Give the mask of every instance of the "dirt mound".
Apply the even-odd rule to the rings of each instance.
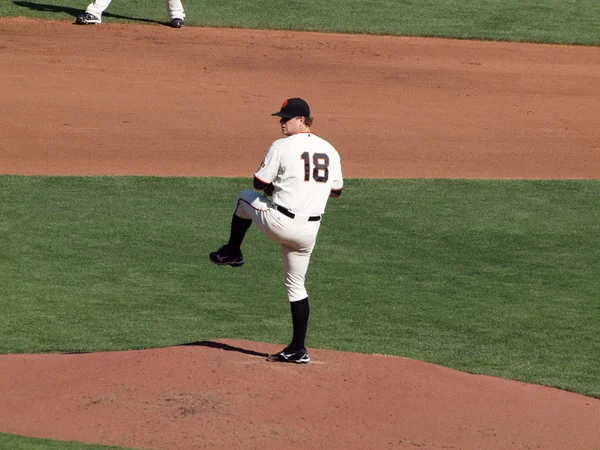
[[[0,355],[0,430],[23,435],[145,448],[166,449],[220,448],[224,449],[283,448],[290,449],[321,448],[336,449],[361,448],[530,449],[592,448],[600,442],[600,401],[563,391],[485,376],[472,375],[409,359],[318,350],[309,350],[313,361],[307,365],[270,363],[265,360],[266,353],[280,350],[280,346],[242,341],[220,340],[175,347],[138,351],[84,354]]]

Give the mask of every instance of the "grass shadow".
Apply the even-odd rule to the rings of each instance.
[[[75,17],[85,11],[85,9],[54,5],[51,4],[37,3],[26,1],[13,1],[13,4],[21,7],[28,8],[34,11],[57,13],[65,13]],[[148,23],[154,23],[168,26],[169,23],[152,19],[140,18],[126,16],[104,12],[102,16],[106,17]]]

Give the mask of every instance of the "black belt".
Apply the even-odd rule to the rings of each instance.
[[[290,218],[295,218],[295,214],[291,212],[287,209],[281,206],[277,205],[276,208],[277,210],[286,216]],[[321,218],[321,216],[310,216],[307,221],[319,221]]]

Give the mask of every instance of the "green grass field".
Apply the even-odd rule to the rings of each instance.
[[[251,2],[239,0],[185,0],[186,24],[192,26],[282,29],[354,33],[445,37],[475,39],[594,45],[600,45],[600,10],[597,0],[430,0],[424,1],[398,0],[290,0],[275,2],[271,0],[256,0]],[[1,16],[22,16],[66,20],[72,20],[87,7],[89,0],[82,0],[78,3],[70,0],[14,0],[10,2],[3,0],[7,5],[0,9]],[[149,23],[166,22],[167,16],[164,1],[115,1],[104,14],[104,22],[116,21]]]
[[[309,271],[308,288],[314,305],[308,346],[350,351],[401,355],[463,370],[548,385],[600,397],[598,336],[600,243],[600,182],[586,181],[350,180],[340,201],[331,201]],[[250,187],[250,179],[121,177],[22,177],[0,176],[2,248],[0,274],[3,281],[0,353],[115,350],[173,345],[221,337],[280,343],[289,340],[289,309],[283,288],[278,246],[251,229],[244,247],[247,264],[241,269],[211,266],[206,254],[226,241],[233,203],[240,189]]]

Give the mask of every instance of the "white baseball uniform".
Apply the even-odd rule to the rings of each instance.
[[[170,20],[177,18],[184,19],[185,15],[183,5],[181,0],[166,0],[167,8]],[[85,11],[99,18],[101,18],[103,12],[110,6],[111,0],[96,0],[88,6]]]
[[[241,191],[233,213],[244,219],[251,219],[266,237],[280,244],[283,266],[285,288],[290,302],[302,300],[308,296],[305,286],[305,279],[310,259],[320,226],[320,217],[324,212],[331,190],[341,192],[343,184],[340,156],[333,146],[323,139],[310,132],[300,133],[277,140],[270,147],[262,163],[254,176],[265,184],[274,183],[273,201],[268,200],[265,196],[253,190]]]

